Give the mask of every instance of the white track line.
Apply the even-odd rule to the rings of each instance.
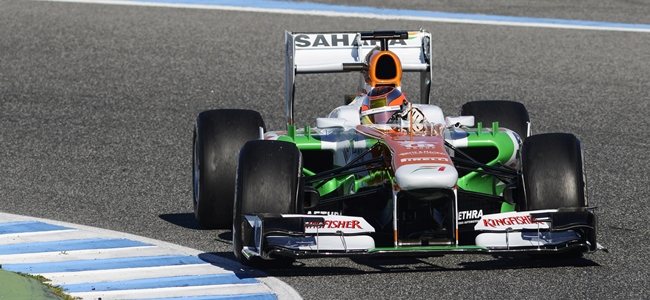
[[[80,232],[74,229],[69,229],[65,230],[57,230],[49,231],[31,232],[4,234],[2,235],[2,239],[0,239],[0,245],[21,244],[26,243],[43,242],[60,240],[67,239],[71,240],[74,239],[84,239],[97,236],[93,234],[88,232]]]
[[[93,292],[69,293],[74,297],[79,297],[83,299],[113,299],[136,298],[160,298],[185,297],[211,295],[232,295],[245,294],[268,293],[268,290],[261,284],[238,284],[236,285],[213,285],[173,288],[146,289],[134,290],[105,291]]]
[[[417,16],[392,13],[386,8],[387,14],[367,13],[362,11],[363,7],[358,7],[359,12],[352,12],[330,11],[319,9],[294,9],[263,7],[204,4],[178,3],[163,3],[139,1],[109,0],[38,0],[40,1],[120,5],[200,9],[267,13],[337,17],[343,17],[388,20],[403,20],[466,24],[545,28],[608,31],[635,32],[650,32],[650,26],[646,24],[633,24],[571,20],[532,18],[522,18],[503,16],[492,16],[488,19],[485,15],[473,14],[464,14],[442,13],[446,15],[460,15],[456,17],[447,17],[435,16],[436,12],[430,12],[432,16]],[[302,5],[306,3],[295,3],[295,5]]]
[[[126,269],[120,269],[93,271],[69,272],[43,273],[37,274],[52,280],[49,283],[56,285],[85,283],[89,278],[93,278],[98,282],[110,282],[126,280],[166,277],[177,276],[199,275],[220,274],[233,273],[210,264],[195,264],[193,265],[183,265],[159,267],[149,267]]]
[[[59,262],[81,260],[106,259],[113,258],[124,258],[138,256],[151,256],[174,255],[178,253],[171,249],[152,246],[145,246],[141,247],[135,247],[108,249],[77,250],[71,251],[43,252],[18,254],[0,255],[0,259],[2,263],[7,264],[31,263],[52,262]]]

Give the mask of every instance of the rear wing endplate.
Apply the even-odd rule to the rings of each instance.
[[[382,36],[393,32],[385,31],[363,32],[364,39],[361,32],[335,32],[313,33],[300,33],[285,31],[286,82],[286,103],[287,125],[294,125],[293,118],[293,112],[295,89],[295,79],[297,74],[331,73],[342,72],[361,72],[366,65],[366,56],[374,48],[380,45],[381,41],[374,39],[367,39],[368,36]],[[389,50],[398,56],[402,64],[402,72],[420,72],[420,102],[430,104],[429,97],[432,79],[431,64],[431,34],[427,31],[421,29],[416,31],[408,31],[408,38],[402,39],[392,39],[388,41]]]

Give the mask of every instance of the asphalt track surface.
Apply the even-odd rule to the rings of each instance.
[[[306,16],[227,11],[19,1],[0,1],[0,198],[0,211],[87,225],[144,236],[231,258],[230,231],[202,230],[193,219],[191,201],[191,142],[193,121],[200,111],[215,108],[252,108],[261,112],[269,129],[284,128],[284,81],[283,30],[296,31],[427,28],[434,36],[434,82],[432,98],[449,115],[457,114],[463,102],[482,99],[505,99],[522,101],[531,113],[534,133],[571,132],[580,137],[585,152],[590,204],[599,206],[599,242],[610,250],[571,260],[536,260],[472,255],[419,259],[308,259],[291,269],[265,271],[293,286],[305,299],[453,298],[604,298],[647,298],[650,259],[647,220],[650,213],[648,175],[649,170],[650,34],[638,33],[514,27]],[[439,1],[429,10],[650,24],[648,4],[630,1],[599,1],[598,5],[583,1]],[[345,75],[311,75],[298,78],[297,124],[309,125],[342,102],[342,95],[355,89],[356,77]],[[407,8],[423,8],[423,0],[403,3]],[[415,86],[404,85],[408,94],[417,95]]]

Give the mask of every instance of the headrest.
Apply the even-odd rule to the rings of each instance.
[[[397,55],[390,51],[375,51],[368,60],[368,69],[366,81],[370,86],[374,87],[378,85],[392,85],[396,87],[399,87],[401,83],[402,73],[402,68],[400,60]]]

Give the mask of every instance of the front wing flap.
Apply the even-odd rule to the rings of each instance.
[[[584,208],[562,208],[555,210],[545,210],[522,212],[513,212],[484,215],[475,226],[476,231],[481,232],[476,239],[476,244],[495,250],[504,249],[508,250],[513,249],[556,249],[572,245],[582,245],[590,251],[595,251],[599,249],[596,240],[597,218],[592,209]]]
[[[284,253],[293,253],[297,255],[311,253],[327,255],[332,252],[346,253],[363,252],[375,248],[374,240],[369,234],[375,232],[374,228],[364,219],[360,217],[344,216],[335,215],[335,216],[275,214],[246,214],[243,219],[243,237],[244,245],[242,252],[246,257],[257,256],[264,258],[269,258],[268,253],[280,250]]]

